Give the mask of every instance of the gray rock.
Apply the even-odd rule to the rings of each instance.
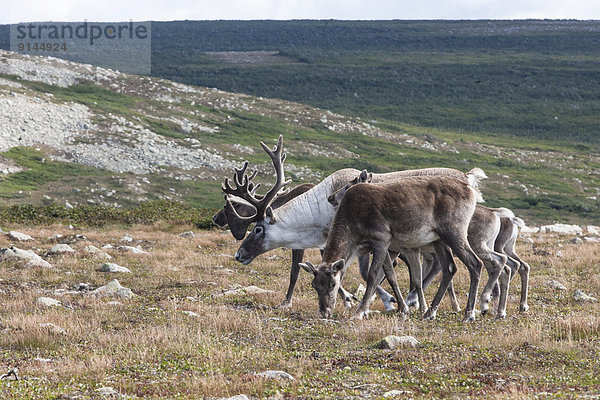
[[[574,298],[576,301],[585,302],[594,302],[598,301],[597,298],[593,297],[588,295],[582,291],[578,289],[579,290],[576,290],[574,294]]]
[[[54,266],[40,257],[38,256],[29,260],[25,265],[27,267],[37,267],[41,268],[50,269],[54,268]]]
[[[113,297],[125,299],[131,298],[135,296],[131,289],[124,287],[117,281],[119,280],[114,279],[107,284],[96,289],[88,293],[89,295],[99,297]]]
[[[119,245],[118,250],[130,252],[134,254],[142,254],[147,255],[151,253],[142,250],[141,246],[135,246],[137,247],[129,246],[120,246]]]
[[[57,334],[66,334],[66,330],[63,328],[52,323],[43,323],[39,324],[40,327],[46,329],[52,333]]]
[[[49,255],[55,255],[70,254],[75,253],[75,250],[70,246],[67,244],[56,244],[49,249],[47,253]]]
[[[133,240],[134,240],[132,236],[128,234],[125,234],[120,240],[123,242],[133,242]]]
[[[62,305],[60,301],[52,298],[46,297],[41,297],[37,298],[37,303],[44,306],[51,307],[53,306],[58,307],[62,307]]]
[[[251,285],[246,287],[233,289],[227,291],[221,294],[221,296],[237,295],[250,294],[273,294],[274,292],[270,290],[266,290],[253,285]]]
[[[114,399],[126,399],[130,397],[125,395],[124,395],[115,390],[114,388],[110,387],[102,387],[95,390],[95,393],[99,396],[103,398]]]
[[[583,242],[583,240],[581,238],[577,237],[571,239],[571,243],[576,244],[582,244]]]
[[[556,290],[564,290],[568,289],[561,283],[555,280],[551,280],[547,282],[546,285]]]
[[[192,311],[182,311],[183,314],[193,317],[199,317],[199,314],[196,313]]]
[[[257,376],[268,379],[285,380],[295,381],[295,378],[287,372],[281,371],[272,370],[268,370],[260,373],[254,374]]]
[[[220,400],[249,400],[249,398],[244,394],[241,394],[227,398],[223,398]]]
[[[376,347],[383,349],[393,350],[399,347],[415,347],[419,344],[418,340],[411,336],[401,336],[389,335],[383,339],[378,343]]]
[[[94,256],[94,258],[104,260],[110,260],[113,258],[110,255],[93,245],[89,245],[89,246],[84,247],[84,251]]]
[[[409,395],[413,393],[412,391],[404,390],[392,390],[383,394],[383,397],[386,398],[391,398],[401,396]]]
[[[131,273],[131,270],[126,267],[124,267],[114,263],[104,263],[98,270],[99,272],[118,273]]]
[[[13,240],[22,241],[29,241],[34,240],[32,237],[26,234],[16,231],[11,231],[8,233],[8,237]]]
[[[195,236],[194,232],[192,231],[186,231],[188,232],[181,233],[179,236],[183,238],[194,238]]]

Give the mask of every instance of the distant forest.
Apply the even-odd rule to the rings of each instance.
[[[153,22],[152,27],[152,75],[185,83],[218,88],[224,90],[297,101],[374,120],[390,120],[425,126],[495,135],[499,134],[593,143],[600,143],[600,22],[536,20],[509,21],[195,21]],[[0,46],[7,48],[7,26],[0,27]]]

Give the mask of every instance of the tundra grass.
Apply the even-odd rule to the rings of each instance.
[[[461,315],[452,312],[448,301],[444,299],[436,321],[422,321],[415,311],[405,322],[395,314],[378,313],[363,321],[349,321],[352,314],[339,303],[332,322],[317,319],[317,300],[308,275],[301,272],[291,309],[279,309],[287,284],[291,256],[288,250],[276,250],[244,267],[231,258],[238,245],[227,232],[214,231],[197,232],[194,238],[181,238],[178,234],[194,227],[186,224],[163,229],[157,225],[133,225],[126,230],[110,227],[77,230],[86,237],[71,244],[78,253],[48,259],[56,268],[49,270],[34,270],[10,261],[0,261],[0,327],[0,372],[17,366],[21,380],[0,380],[0,394],[3,398],[42,399],[65,396],[98,397],[97,388],[109,386],[128,397],[150,399],[187,399],[225,397],[241,394],[256,398],[381,398],[390,390],[400,391],[399,398],[565,398],[593,396],[600,390],[600,323],[598,302],[580,303],[572,299],[575,288],[597,297],[600,293],[600,276],[594,268],[600,251],[598,243],[572,244],[569,237],[545,235],[533,238],[534,245],[518,242],[518,251],[531,265],[529,313],[518,313],[519,277],[512,280],[507,319],[495,322],[490,315],[470,324],[460,323]],[[102,262],[82,250],[86,246],[118,245],[126,232],[151,255],[135,255],[114,249],[108,250],[117,264],[129,267],[133,274],[107,275],[96,270]],[[85,281],[95,288],[115,278],[138,296],[112,304],[110,299],[90,297],[71,289]],[[55,233],[74,234],[60,225],[29,226],[11,225],[2,228],[16,229],[34,236],[35,240],[17,246],[43,252],[55,243],[46,238]],[[381,350],[375,344],[389,334],[414,336],[421,343],[415,348]],[[469,276],[461,265],[454,281],[462,307],[465,303]],[[283,370],[295,377],[293,381],[268,380],[255,375],[266,370]],[[260,294],[221,295],[238,286],[254,285],[271,292]],[[360,282],[355,266],[350,267],[343,286],[354,292]],[[44,308],[35,301],[40,296],[57,297],[66,308]],[[407,291],[408,277],[404,267],[396,268],[402,290]],[[63,334],[53,333],[39,325],[50,321],[66,330]],[[552,279],[562,282],[568,290],[557,291],[546,284]],[[308,251],[305,258],[318,263],[318,251]],[[0,236],[0,247],[10,246],[9,239]],[[427,289],[426,296],[431,300],[435,287]],[[379,301],[374,301],[372,309],[382,311]]]

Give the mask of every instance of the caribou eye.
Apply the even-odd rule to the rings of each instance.
[[[329,286],[331,288],[329,289],[333,289],[334,288],[336,283],[335,282],[334,280],[333,282],[331,282]]]
[[[263,227],[261,226],[256,226],[254,229],[254,234],[261,235],[263,231]]]

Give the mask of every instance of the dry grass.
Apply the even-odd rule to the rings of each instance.
[[[519,251],[532,265],[529,314],[518,314],[519,276],[512,283],[507,320],[495,321],[488,316],[470,324],[460,323],[460,316],[451,312],[450,303],[444,300],[436,321],[421,321],[416,314],[401,322],[396,315],[378,314],[366,321],[348,321],[352,314],[338,305],[335,323],[316,319],[316,297],[305,273],[301,273],[291,310],[276,308],[283,299],[289,274],[290,252],[280,248],[243,267],[231,258],[238,244],[225,232],[201,232],[193,238],[182,238],[158,225],[123,229],[81,230],[86,239],[72,244],[78,254],[47,258],[56,268],[51,270],[29,269],[15,262],[0,262],[0,371],[18,367],[21,381],[0,380],[0,398],[56,398],[62,396],[98,397],[95,389],[108,385],[129,396],[141,398],[180,398],[227,397],[242,393],[251,397],[330,398],[376,398],[393,389],[404,391],[399,398],[539,398],[596,396],[600,388],[600,306],[596,303],[578,303],[572,298],[575,288],[600,297],[600,280],[597,263],[600,244],[573,245],[565,238],[548,236],[536,238],[536,246],[520,243]],[[83,252],[85,245],[121,245],[120,238],[128,232],[149,255],[136,255],[115,249],[108,251],[118,264],[129,267],[133,273],[111,276],[96,270],[103,262]],[[96,288],[115,278],[139,296],[129,300],[89,297],[72,289],[83,281]],[[60,226],[32,228],[14,227],[33,236],[36,241],[16,244],[19,248],[34,249],[40,254],[53,245],[47,238],[56,233],[71,236],[74,232]],[[388,334],[413,335],[422,343],[419,347],[393,351],[377,350],[373,344]],[[255,285],[274,292],[268,294],[219,296],[236,285]],[[285,370],[297,379],[292,382],[265,380],[254,375],[265,370]],[[468,280],[464,267],[457,276],[455,283],[464,306]],[[66,308],[47,308],[36,303],[39,296],[58,298]],[[352,291],[361,283],[355,267],[351,267],[344,286]],[[545,284],[554,278],[569,288],[559,292]],[[66,330],[60,334],[39,325],[50,322]],[[399,282],[407,282],[407,272],[398,267]],[[306,257],[313,262],[320,258],[317,251],[309,251]],[[12,243],[0,234],[0,248]],[[425,293],[431,299],[435,287]],[[382,310],[377,301],[372,308]],[[192,227],[180,227],[180,233]]]

